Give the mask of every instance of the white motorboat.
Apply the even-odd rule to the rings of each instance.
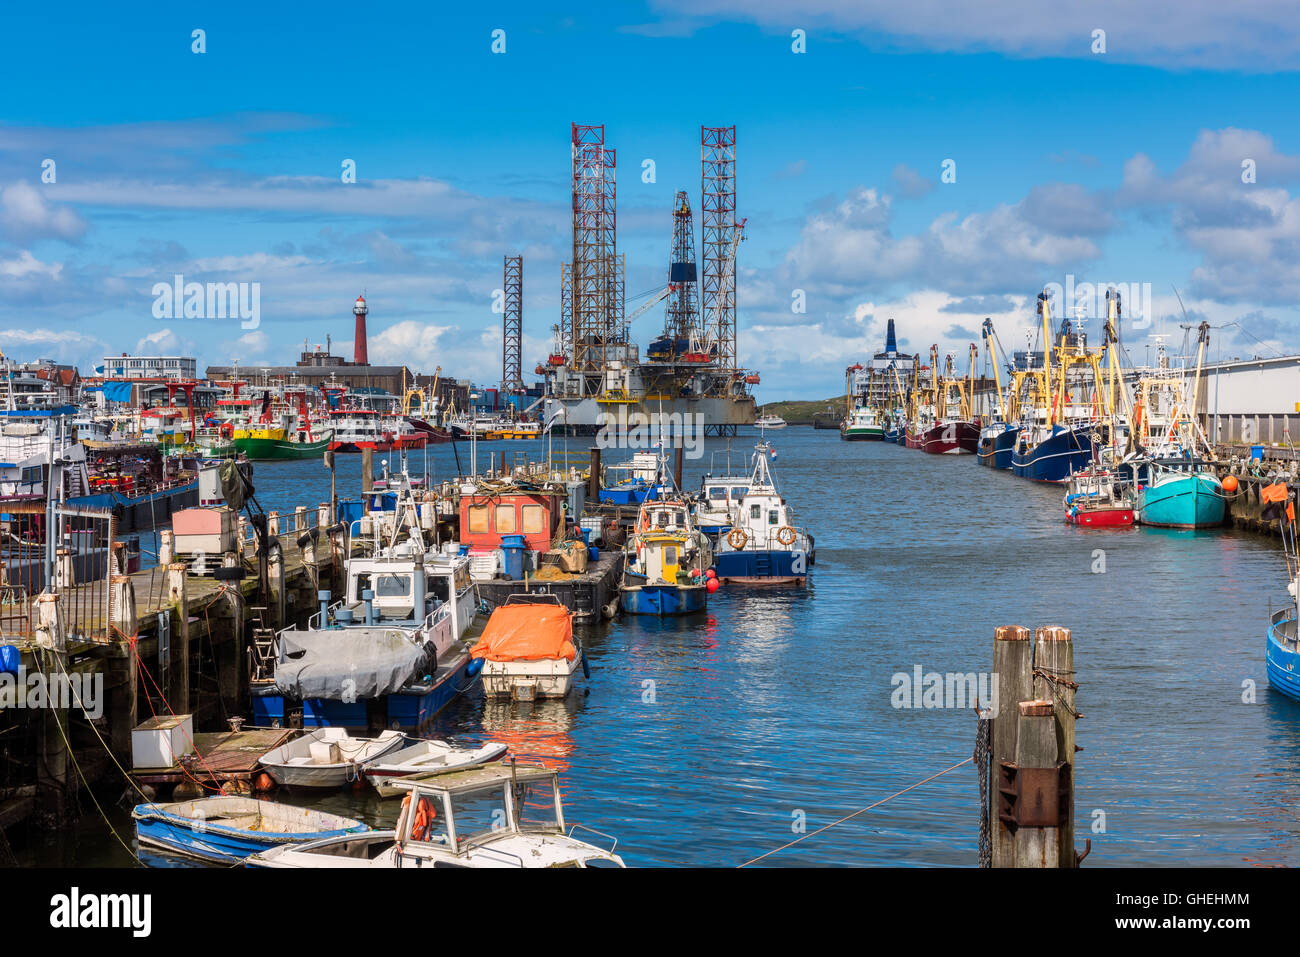
[[[565,824],[557,773],[549,768],[498,763],[421,780],[401,779],[393,784],[407,792],[394,830],[325,839],[263,851],[247,859],[248,866],[275,868],[371,868],[376,869],[430,867],[625,867],[614,851],[618,841],[589,828],[581,829],[611,841],[608,850],[575,838],[572,834],[582,826]]]
[[[319,788],[336,788],[358,780],[365,765],[398,749],[405,739],[402,733],[392,730],[383,731],[377,738],[353,737],[339,727],[322,727],[267,752],[259,762],[278,784],[290,787]]]
[[[367,781],[377,789],[381,798],[396,797],[404,792],[394,786],[397,780],[413,775],[424,776],[468,769],[487,763],[500,757],[507,751],[507,744],[489,742],[477,748],[461,748],[441,740],[424,740],[388,755],[383,759],[367,766],[364,773]]]
[[[506,603],[494,610],[479,641],[471,651],[471,657],[483,660],[481,679],[485,694],[490,697],[503,697],[526,701],[542,698],[564,698],[571,690],[576,672],[581,666],[586,672],[586,665],[580,645],[573,631],[573,614],[552,595],[511,595]]]
[[[755,422],[756,427],[763,429],[778,429],[787,427],[787,423],[782,417],[775,415],[765,415],[757,418]]]

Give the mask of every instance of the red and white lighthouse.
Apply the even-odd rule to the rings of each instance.
[[[358,365],[368,365],[366,318],[369,309],[363,296],[358,296],[354,306],[355,323],[354,342],[354,363]]]

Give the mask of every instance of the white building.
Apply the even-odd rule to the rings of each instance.
[[[196,359],[192,357],[168,356],[132,356],[124,353],[119,356],[105,356],[102,375],[106,378],[171,378],[192,379],[196,378]]]

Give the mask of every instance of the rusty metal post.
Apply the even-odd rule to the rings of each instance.
[[[1056,774],[1057,752],[1054,707],[1052,701],[1031,700],[1018,703],[1018,720],[1016,762],[1019,793],[1015,808],[1020,821],[1014,836],[1015,864],[1016,868],[1057,868],[1059,864],[1059,793],[1050,783],[1051,776]],[[1057,821],[1039,825],[1039,821]]]

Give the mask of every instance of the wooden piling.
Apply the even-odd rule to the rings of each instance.
[[[186,583],[186,566],[182,563],[167,564],[168,601],[174,611],[175,624],[171,633],[172,648],[171,677],[169,695],[173,710],[179,713],[190,713],[190,629],[188,599]]]
[[[587,495],[589,501],[593,503],[598,502],[601,483],[600,475],[601,467],[601,451],[599,447],[591,447]]]
[[[114,640],[122,645],[119,661],[123,675],[121,684],[113,694],[121,696],[110,710],[109,728],[112,749],[120,758],[128,760],[131,753],[131,733],[138,724],[138,660],[136,652],[138,625],[133,581],[130,576],[122,575],[111,578],[110,587],[112,592],[110,604]]]
[[[1053,701],[1058,760],[1069,765],[1070,780],[1073,780],[1075,753],[1075,703],[1077,688],[1075,677],[1072,633],[1070,628],[1047,626],[1036,629],[1033,693],[1037,699]],[[1060,844],[1058,855],[1061,867],[1076,867],[1077,863],[1074,847],[1074,809],[1072,799],[1066,807],[1066,813],[1059,832]]]
[[[373,487],[373,449],[367,448],[361,448],[361,487],[363,502],[363,514],[368,514],[370,510],[370,497]]]
[[[60,677],[67,673],[66,642],[58,596],[47,592],[38,597],[38,611],[43,647],[35,653],[47,678],[48,700],[41,716],[40,735],[41,760],[37,762],[36,773],[35,811],[46,828],[60,828],[67,822],[69,809],[76,785],[69,772],[70,707],[55,707],[74,703],[55,699],[53,692]]]
[[[1002,626],[995,630],[993,677],[997,708],[992,739],[991,763],[994,786],[990,790],[990,825],[993,867],[1013,867],[1015,859],[1014,833],[998,816],[998,787],[999,768],[1003,762],[1014,762],[1016,758],[1018,727],[1018,704],[1031,696],[1031,649],[1029,629],[1021,626]]]
[[[1057,762],[1057,740],[1054,715],[1054,706],[1051,701],[1029,700],[1018,703],[1017,741],[1015,762],[1022,781],[1029,769],[1053,769]],[[1059,826],[1022,826],[1016,829],[1014,838],[1015,868],[1055,868],[1059,866]],[[1050,814],[1052,809],[1025,805],[1030,799],[1022,794],[1020,814],[1037,813]]]

